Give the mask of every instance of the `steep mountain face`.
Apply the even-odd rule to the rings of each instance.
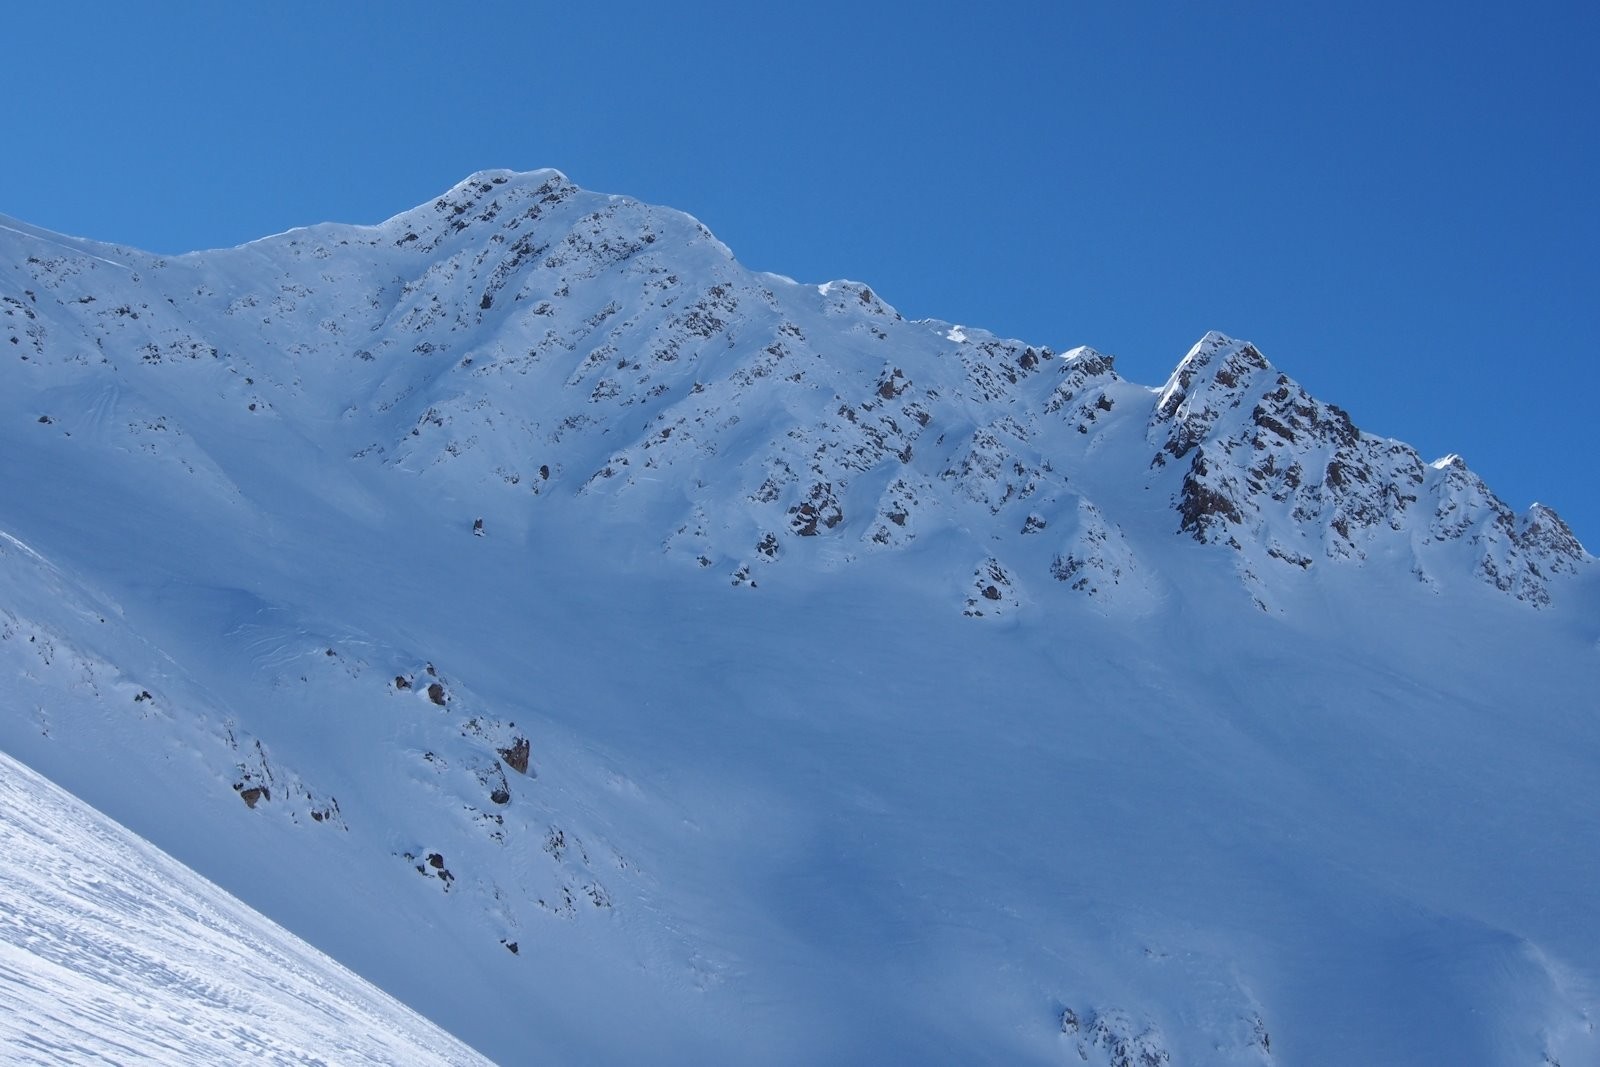
[[[1364,434],[1242,342],[1208,333],[1156,390],[1122,380],[1108,355],[1014,342],[950,323],[905,320],[864,284],[807,285],[749,271],[688,215],[577,188],[551,171],[476,174],[435,201],[372,227],[321,225],[226,250],[163,258],[0,222],[0,435],[9,464],[0,506],[0,664],[12,682],[0,743],[493,1056],[586,1060],[1057,1062],[1526,1062],[1595,1052],[1586,990],[1600,975],[1600,928],[1583,902],[1549,887],[1592,884],[1596,859],[1558,846],[1596,829],[1577,785],[1600,769],[1597,567],[1552,509],[1517,516],[1455,456],[1429,465],[1409,445]]]

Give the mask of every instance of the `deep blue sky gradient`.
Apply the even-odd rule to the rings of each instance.
[[[273,4],[71,3],[20,6],[7,13],[0,78],[7,106],[0,211],[61,231],[168,252],[227,245],[316,221],[372,222],[429,199],[477,168],[558,166],[583,186],[679,207],[704,220],[747,265],[811,281],[860,278],[908,316],[945,318],[1059,348],[1084,343],[1116,354],[1125,377],[1155,385],[1207,328],[1254,340],[1275,363],[1370,431],[1411,441],[1429,458],[1458,451],[1519,511],[1535,498],[1558,508],[1592,549],[1600,550],[1600,484],[1591,364],[1600,321],[1600,10],[1591,4],[944,3],[446,4],[287,1]]]

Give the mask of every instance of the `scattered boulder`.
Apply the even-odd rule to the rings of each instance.
[[[435,704],[441,706],[445,706],[447,702],[448,698],[446,691],[443,685],[437,681],[429,685],[426,692],[429,699]]]
[[[1128,1013],[1113,1009],[1078,1013],[1069,1007],[1063,1010],[1060,1027],[1063,1036],[1073,1040],[1078,1057],[1085,1062],[1100,1062],[1112,1067],[1165,1067],[1172,1061],[1161,1032],[1152,1024],[1136,1022]]]
[[[425,876],[435,876],[442,882],[444,891],[448,893],[450,884],[454,880],[454,875],[445,865],[445,860],[440,852],[428,852],[419,862],[416,854],[408,851],[403,854],[404,858],[412,863],[417,872]]]
[[[254,809],[261,800],[271,800],[270,791],[267,786],[245,786],[243,782],[238,782],[234,787],[248,808]]]
[[[530,759],[530,743],[528,739],[523,737],[516,737],[510,747],[499,750],[499,754],[507,766],[521,774],[528,774]]]
[[[789,509],[792,530],[800,536],[818,536],[820,528],[832,530],[843,522],[844,516],[831,483],[820,482],[813,485],[806,499]]]
[[[971,591],[965,602],[963,614],[969,617],[982,617],[988,614],[1000,614],[1017,609],[1020,605],[1012,576],[998,560],[991,558],[982,562],[974,573]]]

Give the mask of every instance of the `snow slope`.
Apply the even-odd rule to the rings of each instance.
[[[468,1048],[147,843],[8,757],[0,753],[0,846],[7,861],[0,875],[0,1043],[7,1064],[57,1064],[65,1062],[431,1064],[485,1062]]]
[[[691,217],[576,187],[551,172],[487,172],[377,227],[313,226],[236,248],[164,259],[7,223],[0,231],[0,676],[9,679],[0,744],[494,1058],[597,1062],[1519,1063],[1594,1059],[1600,924],[1586,888],[1600,880],[1591,789],[1600,768],[1600,580],[1593,560],[1548,507],[1515,513],[1455,457],[1429,464],[1403,443],[1366,435],[1243,342],[1209,333],[1156,389],[1121,380],[1108,356],[1007,340],[948,323],[907,321],[860,283],[811,285],[747,271]]]

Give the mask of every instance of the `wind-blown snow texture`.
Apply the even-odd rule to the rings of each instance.
[[[1107,355],[1014,342],[948,323],[904,320],[864,284],[807,285],[747,271],[691,217],[579,188],[548,172],[476,174],[436,201],[373,227],[318,225],[232,249],[165,259],[0,222],[0,439],[8,465],[0,512],[0,666],[12,680],[0,744],[495,1058],[596,1062],[1522,1063],[1593,1058],[1600,926],[1587,888],[1600,882],[1592,788],[1599,770],[1600,596],[1594,561],[1547,507],[1516,515],[1454,456],[1430,465],[1404,444],[1364,434],[1242,342],[1208,333],[1158,390],[1122,381]]]
[[[0,878],[0,1043],[7,1064],[119,1062],[213,1063],[468,1064],[481,1058],[332,961],[31,771],[0,754],[0,843],[6,860]]]

